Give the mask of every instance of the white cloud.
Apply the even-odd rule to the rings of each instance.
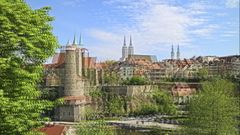
[[[212,32],[213,32],[218,28],[220,27],[217,25],[208,25],[203,28],[194,30],[189,33],[191,33],[196,35],[205,36],[210,36]]]
[[[240,3],[239,0],[226,0],[226,3],[225,3],[228,8],[238,8]]]
[[[118,36],[122,34],[119,34],[110,32],[99,29],[91,29],[86,33],[95,39],[96,39],[100,42],[95,43],[94,46],[88,46],[89,51],[90,49],[91,55],[92,56],[98,56],[98,60],[115,59],[119,59],[121,56],[121,44],[123,40],[123,38],[124,37]]]
[[[119,35],[118,35],[115,33],[108,32],[103,30],[97,29],[92,29],[88,31],[88,35],[89,34],[93,37],[102,41],[112,43],[119,41],[120,39]]]
[[[186,32],[186,28],[189,24],[190,26],[191,19],[188,15],[184,14],[184,12],[182,8],[170,6],[168,5],[158,4],[160,5],[152,5],[145,13],[135,17],[137,26],[137,29],[136,34],[140,34],[139,36],[143,35],[147,36],[149,40],[147,41],[149,44],[164,43],[178,42],[182,42],[186,41],[187,37]]]
[[[202,15],[206,14],[207,6],[202,3],[198,3],[196,2],[186,6],[186,7],[181,6],[177,6],[160,0],[140,0],[142,1],[134,0],[108,0],[104,2],[112,6],[116,6],[116,10],[128,16],[128,20],[127,21],[131,23],[123,27],[123,25],[116,26],[114,29],[108,31],[104,30],[94,29],[90,30],[89,34],[93,37],[100,40],[105,44],[101,47],[95,50],[99,52],[104,52],[105,48],[116,51],[119,57],[121,50],[123,35],[132,35],[135,48],[137,53],[143,53],[147,51],[149,54],[154,53],[159,53],[167,47],[168,48],[173,44],[190,45],[192,39],[191,35],[204,36],[208,36],[218,28],[218,25],[209,24],[207,19],[202,17]],[[115,55],[110,50],[109,55]],[[117,50],[115,45],[118,45]]]

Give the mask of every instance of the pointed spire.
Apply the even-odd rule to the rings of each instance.
[[[126,46],[126,38],[124,34],[124,41],[123,45]]]
[[[132,39],[130,34],[130,46],[132,46]]]
[[[73,45],[77,45],[76,36],[76,34],[74,34]]]
[[[128,49],[128,55],[133,55],[134,53],[134,48],[132,44],[132,38],[130,34],[130,43]]]
[[[180,60],[180,52],[179,45],[178,43],[177,52],[177,59]]]
[[[172,43],[171,55],[171,58],[173,61],[174,57],[174,48]]]
[[[82,43],[82,35],[80,33],[79,42],[79,46],[80,46],[84,45]]]

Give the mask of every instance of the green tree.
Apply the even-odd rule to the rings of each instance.
[[[150,115],[157,114],[158,114],[158,107],[155,103],[147,102],[145,103],[143,103],[139,106],[141,107],[137,109],[134,113],[134,115],[149,115],[152,114]]]
[[[109,116],[118,116],[124,114],[124,101],[122,97],[113,95],[114,96],[110,96],[110,97],[107,104],[107,113],[111,115]]]
[[[113,84],[118,84],[120,80],[119,74],[115,73],[117,72],[111,71],[113,72],[105,72],[104,77],[104,83],[106,84],[115,85]]]
[[[138,76],[135,76],[131,78],[124,81],[123,84],[126,85],[144,85],[148,84],[148,80],[146,78]]]
[[[104,71],[104,75],[103,80],[104,84],[109,84],[111,85],[118,84],[120,80],[120,77],[118,73],[116,72],[115,71],[116,66],[118,63],[117,61],[109,60],[105,61],[102,65],[102,67]]]
[[[189,108],[189,113],[188,120],[186,120],[186,130],[187,134],[206,135],[215,135],[230,134],[232,135],[237,134],[236,128],[237,126],[237,120],[236,118],[238,114],[239,116],[239,110],[236,97],[233,96],[234,85],[232,83],[225,80],[219,79],[217,79],[210,82],[206,82],[203,84],[203,88],[201,92],[194,98],[192,100],[190,103]]]
[[[79,124],[76,128],[76,134],[79,135],[116,135],[116,129],[115,131],[114,127],[110,127],[106,125],[106,123],[102,120],[98,120],[100,121],[88,121],[79,123]]]
[[[146,97],[141,97],[139,103],[140,101],[140,105],[137,108],[133,113],[133,114],[138,115],[142,115],[157,114],[161,113],[162,114],[176,114],[177,110],[177,108],[174,103],[173,101],[173,97],[168,93],[157,89],[155,91]]]
[[[33,10],[22,0],[0,0],[0,134],[5,135],[15,134],[18,135],[27,134],[41,125],[44,120],[41,115],[44,111],[52,106],[52,102],[40,99],[41,93],[38,86],[39,86],[42,75],[43,68],[42,64],[53,54],[57,46],[57,42],[55,37],[52,33],[52,28],[49,23],[54,19],[47,14],[50,8],[46,7],[37,10]]]
[[[209,74],[208,71],[208,69],[206,68],[203,68],[199,69],[199,71],[197,73],[198,78],[201,79],[207,79]]]
[[[155,102],[158,107],[158,111],[159,113],[168,114],[176,114],[177,110],[177,108],[174,103],[173,101],[173,97],[170,95],[171,94],[163,91],[158,90],[153,93],[153,98]]]

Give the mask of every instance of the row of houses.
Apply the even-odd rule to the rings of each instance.
[[[121,79],[125,80],[134,76],[143,76],[154,82],[159,82],[164,79],[169,78],[183,78],[192,79],[201,77],[201,75],[210,76],[228,76],[239,77],[240,73],[240,55],[234,55],[222,57],[212,56],[208,56],[192,57],[194,58],[179,60],[181,59],[169,59],[158,62],[154,56],[148,55],[130,55],[125,61],[121,61],[116,64],[111,65],[115,67],[111,67],[114,71],[114,72],[118,73]]]

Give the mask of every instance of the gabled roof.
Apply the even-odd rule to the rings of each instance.
[[[63,64],[65,60],[65,53],[57,53],[53,56],[52,63],[50,64],[44,64],[44,67],[47,68],[56,68]]]

